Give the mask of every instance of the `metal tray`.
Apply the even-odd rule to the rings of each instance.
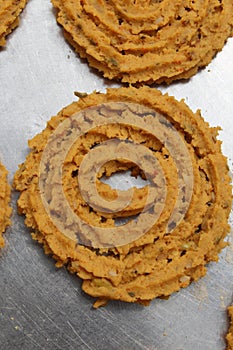
[[[56,349],[69,350],[73,349],[130,350],[142,349],[155,350],[216,350],[225,349],[224,337],[228,327],[226,309],[233,299],[233,255],[232,234],[228,238],[231,245],[222,252],[218,263],[209,264],[207,275],[199,281],[171,296],[169,300],[155,300],[147,307],[119,302],[111,302],[106,307],[93,311],[92,306],[92,299],[81,292],[81,281],[63,269],[56,269],[52,259],[44,255],[42,248],[32,240],[23,218],[17,215],[15,203],[18,194],[13,193],[12,202],[14,206],[13,223],[5,235],[6,246],[1,253],[0,262],[0,350]],[[118,86],[105,80],[89,67],[84,61],[80,60],[64,39],[61,29],[57,26],[51,3],[47,0],[30,0],[22,15],[20,25],[8,38],[6,48],[0,50],[0,157],[9,170],[11,181],[18,164],[23,162],[28,151],[27,141],[45,127],[47,121],[64,106],[75,100],[74,90],[90,92],[96,90],[104,91],[107,86]],[[185,83],[175,83],[168,87],[159,87],[163,92],[167,92],[179,99],[184,98],[193,111],[200,108],[204,117],[213,126],[220,125],[222,129],[220,136],[223,152],[229,159],[229,167],[233,169],[233,116],[233,39],[229,39],[222,52],[218,54],[209,66]]]

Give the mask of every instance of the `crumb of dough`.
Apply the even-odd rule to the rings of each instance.
[[[228,333],[226,337],[226,338],[228,345],[227,350],[233,350],[233,306],[231,306],[228,308],[228,312],[230,321],[230,325]]]
[[[100,307],[106,306],[108,302],[108,299],[98,299],[98,301],[97,299],[95,303],[94,301],[93,308],[96,309]]]
[[[0,0],[0,47],[5,45],[6,41],[6,36],[12,32],[19,24],[19,16],[22,11],[26,5],[28,0]]]
[[[137,84],[168,83],[177,80],[190,78],[201,68],[209,64],[217,52],[221,51],[228,37],[232,36],[233,30],[233,0],[216,0],[176,1],[164,0],[160,1],[130,0],[117,0],[113,1],[101,0],[87,0],[83,1],[63,0],[51,0],[57,11],[57,21],[64,29],[64,35],[68,42],[72,45],[82,58],[86,58],[90,66],[96,68],[107,78],[120,80],[125,83]]]
[[[45,252],[55,258],[57,267],[66,266],[70,272],[76,274],[83,280],[82,289],[88,294],[98,299],[94,307],[102,306],[108,300],[120,300],[148,305],[151,300],[157,297],[165,298],[206,274],[206,265],[211,261],[218,261],[218,254],[226,245],[224,239],[229,231],[228,219],[231,208],[232,196],[227,161],[221,152],[221,143],[217,138],[219,128],[210,127],[203,119],[199,111],[193,113],[185,103],[151,88],[145,86],[138,89],[132,88],[107,89],[106,93],[92,93],[67,106],[48,122],[46,128],[28,142],[31,150],[23,164],[19,166],[14,178],[14,186],[20,193],[18,204],[18,212],[26,216],[25,224],[31,229],[33,238],[43,245]],[[131,171],[132,176],[150,177],[150,183],[142,188],[133,188],[132,201],[118,211],[106,212],[90,189],[94,183],[100,197],[112,204],[120,195],[124,200],[130,192],[122,190],[118,192],[101,181],[102,176],[108,177],[120,171]],[[93,152],[97,152],[101,144],[103,148],[99,154],[100,157],[110,154],[111,150],[107,143],[114,139],[117,146],[121,139],[120,147],[126,157],[115,158],[98,168],[95,162],[83,162]],[[150,153],[145,157],[140,157],[143,170],[146,163],[148,168],[144,171],[131,160],[126,147],[133,143],[135,155],[142,145]],[[119,236],[111,233],[116,228],[115,220],[119,218],[133,218],[137,219],[129,221],[130,225],[135,223],[135,231],[129,228],[128,224],[121,226]],[[69,145],[67,151],[62,142],[86,125],[90,128]],[[147,230],[143,231],[144,225],[161,209],[160,214]],[[103,117],[110,121],[91,127],[91,114],[98,123]],[[158,168],[153,165],[155,158],[163,171],[163,178],[158,177]],[[193,179],[191,196],[188,201],[188,189],[192,173]],[[76,217],[81,219],[83,223],[77,230]],[[150,191],[156,191],[155,201],[150,199]],[[186,149],[186,156],[179,153],[180,146]],[[96,175],[88,179],[84,177],[94,171]],[[102,233],[95,234],[94,228],[100,228]],[[74,119],[78,112],[84,119]],[[181,186],[180,177],[184,178],[185,186]],[[81,188],[80,175],[83,180],[83,192]],[[142,127],[137,127],[135,120],[141,123]],[[65,157],[61,158],[65,148]],[[181,213],[181,220],[176,220]],[[60,180],[62,189],[58,185]]]
[[[7,179],[7,175],[8,173],[4,166],[0,163],[0,247],[1,249],[4,245],[4,239],[2,235],[5,231],[8,225],[10,225],[10,217],[12,209],[9,207],[10,195],[10,187],[8,184]]]

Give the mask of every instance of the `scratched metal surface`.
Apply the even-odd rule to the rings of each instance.
[[[214,263],[209,265],[207,276],[189,287],[171,296],[170,300],[155,300],[146,308],[114,301],[106,307],[95,311],[91,309],[92,299],[81,292],[79,279],[67,273],[65,269],[56,269],[52,259],[44,255],[42,248],[33,242],[23,222],[23,218],[17,215],[15,205],[17,194],[13,192],[12,199],[14,206],[13,224],[6,234],[6,246],[0,255],[0,350],[56,349],[69,350],[75,349],[128,350],[144,349],[157,350],[221,350],[225,348],[224,336],[227,329],[226,307],[233,299],[233,255],[232,246],[223,251],[218,264]],[[17,168],[17,164],[23,161],[28,151],[27,140],[43,129],[47,120],[64,106],[74,100],[73,91],[77,90],[90,92],[95,89],[103,91],[108,86],[114,86],[88,68],[87,64],[79,59],[63,38],[60,28],[56,25],[52,7],[48,0],[31,0],[22,16],[20,27],[9,37],[6,48],[0,52],[0,157],[10,171],[10,180]],[[229,158],[229,164],[232,171],[233,127],[233,40],[230,39],[224,49],[207,68],[185,83],[177,83],[161,89],[174,95],[179,99],[184,98],[193,110],[200,108],[206,120],[213,126],[221,124],[223,130],[219,135],[223,142],[223,151]]]

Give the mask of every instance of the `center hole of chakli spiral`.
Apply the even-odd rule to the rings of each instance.
[[[119,172],[112,174],[110,177],[103,175],[100,180],[104,183],[110,185],[112,189],[121,190],[127,190],[134,187],[141,188],[146,187],[144,186],[149,185],[149,181],[142,177],[141,174],[137,175],[135,175],[129,170],[125,171]]]

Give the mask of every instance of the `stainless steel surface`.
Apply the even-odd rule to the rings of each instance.
[[[222,252],[219,263],[211,263],[205,278],[174,295],[168,300],[154,300],[148,308],[119,302],[111,302],[107,307],[94,311],[91,306],[93,300],[81,292],[79,279],[71,275],[64,269],[56,269],[52,259],[44,255],[42,248],[32,240],[23,222],[23,218],[18,216],[14,205],[13,226],[6,232],[6,246],[1,253],[0,262],[0,350],[58,349],[67,350],[75,349],[128,350],[144,349],[156,350],[221,350],[225,348],[224,336],[227,330],[226,308],[233,299],[233,253],[232,236],[227,237],[232,244]],[[6,48],[0,51],[0,157],[9,170],[11,180],[19,162],[22,163],[28,151],[27,140],[44,128],[47,120],[74,99],[73,91],[77,90],[90,92],[95,89],[103,91],[108,86],[114,86],[90,69],[84,61],[80,60],[65,41],[60,28],[56,24],[51,4],[48,0],[31,0],[21,17],[20,27],[9,37]],[[174,95],[179,99],[184,98],[193,110],[200,108],[204,117],[213,126],[220,125],[223,129],[220,133],[224,154],[229,157],[229,165],[232,171],[233,151],[233,39],[229,39],[225,47],[207,68],[185,83],[176,83],[160,89]],[[15,192],[12,197],[13,204],[17,196]]]

